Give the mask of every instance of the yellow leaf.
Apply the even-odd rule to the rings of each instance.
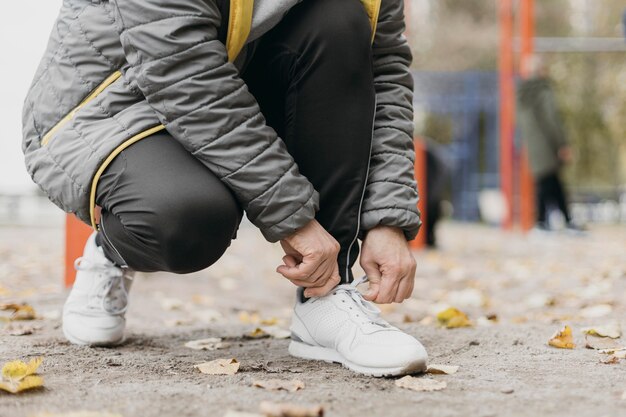
[[[235,358],[228,359],[218,359],[193,366],[197,369],[203,374],[216,375],[231,375],[235,374],[239,370],[240,364]]]
[[[562,330],[556,332],[548,342],[549,345],[557,348],[568,349],[572,349],[576,346],[573,341],[572,330],[570,326],[566,325]]]
[[[472,322],[469,319],[466,314],[455,308],[451,307],[438,313],[437,316],[438,323],[442,326],[448,328],[452,328],[467,327],[472,326]]]
[[[2,369],[2,376],[3,380],[8,380],[11,382],[15,382],[19,381],[24,378],[35,373],[41,364],[44,358],[41,357],[33,359],[28,363],[18,360],[6,363]]]
[[[13,314],[11,315],[10,320],[32,320],[36,318],[36,313],[32,306],[25,304],[17,304],[13,303],[11,304],[4,304],[0,305],[0,310],[5,311],[13,310]]]
[[[622,333],[619,323],[613,322],[608,324],[600,326],[595,326],[583,328],[582,332],[589,335],[601,337],[606,337],[616,339],[620,337]]]
[[[241,311],[238,316],[239,320],[243,323],[246,324],[257,324],[261,321],[259,314],[257,313],[249,313],[246,311]]]

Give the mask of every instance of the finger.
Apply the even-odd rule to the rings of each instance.
[[[293,267],[297,266],[298,263],[294,256],[290,255],[284,255],[282,259],[284,264],[289,267]]]
[[[380,288],[378,296],[374,302],[384,304],[390,303],[394,300],[398,290],[399,282],[399,277],[397,271],[385,273],[384,272],[381,281]]]
[[[338,266],[337,262],[334,261],[332,271],[330,276],[324,285],[320,288],[310,288],[305,291],[305,297],[316,297],[325,295],[329,292],[340,283],[341,279],[339,273]],[[327,290],[327,286],[330,286],[330,289]]]
[[[340,282],[340,278],[338,274],[332,276],[326,283],[323,287],[307,288],[304,293],[305,297],[309,298],[312,297],[321,297],[326,295],[334,289]]]
[[[361,264],[368,278],[368,282],[369,284],[368,289],[363,295],[366,300],[370,301],[374,301],[378,296],[380,288],[381,275],[377,265],[373,263],[369,263],[365,264]]]
[[[403,302],[407,298],[410,296],[412,288],[412,279],[408,273],[399,281],[398,290],[394,299],[394,302],[399,303]]]
[[[301,280],[308,281],[308,279],[311,275],[317,268],[319,265],[319,263],[313,262],[309,259],[305,258],[303,261],[295,266],[281,265],[276,268],[276,272],[282,275],[286,278],[290,280]]]

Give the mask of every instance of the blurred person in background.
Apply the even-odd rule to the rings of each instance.
[[[280,242],[285,254],[276,271],[299,288],[292,321],[289,353],[300,358],[337,362],[358,373],[377,376],[407,374],[426,370],[427,353],[417,339],[384,321],[374,303],[402,302],[412,294],[416,264],[407,242],[416,236],[420,224],[414,169],[411,51],[404,36],[403,0],[366,1],[350,0],[65,0],[26,100],[23,115],[23,146],[28,172],[53,202],[95,228],[76,266],[77,277],[63,311],[63,330],[68,341],[84,345],[115,345],[123,342],[129,286],[135,271],[189,273],[207,268],[219,259],[235,237],[244,212],[269,242]],[[362,240],[360,262],[368,277],[354,280],[351,270],[359,253],[358,239]],[[363,295],[356,286],[367,279],[370,287]]]
[[[560,172],[563,165],[571,162],[573,158],[573,152],[566,137],[562,120],[560,116],[555,96],[545,63],[541,57],[535,55],[524,61],[529,76],[519,83],[517,93],[517,121],[523,139],[527,147],[530,167],[535,182],[537,221],[536,227],[540,230],[548,231],[552,230],[549,220],[549,213],[552,207],[556,207],[563,215],[567,229],[580,232],[581,228],[573,223],[568,206],[566,193],[560,176]]]

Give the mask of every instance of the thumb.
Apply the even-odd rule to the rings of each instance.
[[[379,291],[381,280],[381,274],[378,268],[378,266],[374,263],[363,264],[362,267],[368,278],[369,288],[363,295],[364,298],[369,301],[373,301],[377,298]]]

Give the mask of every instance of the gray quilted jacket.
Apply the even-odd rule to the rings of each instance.
[[[284,144],[266,124],[257,104],[238,74],[238,65],[245,54],[244,43],[270,29],[297,0],[260,0],[252,13],[252,0],[231,0],[228,24],[229,39],[225,42],[218,37],[223,20],[215,0],[64,0],[44,54],[24,103],[23,120],[23,149],[29,174],[55,204],[97,228],[95,190],[101,173],[123,149],[159,130],[165,129],[231,189],[251,220],[270,242],[287,236],[313,218],[318,207],[319,196],[307,179],[302,176]],[[413,171],[414,152],[413,147],[412,77],[409,72],[411,54],[404,37],[403,0],[362,0],[376,28],[373,49],[377,105],[369,176],[364,194],[360,224],[360,234],[379,224],[401,227],[409,240],[416,235],[420,221],[416,207],[417,194]]]

